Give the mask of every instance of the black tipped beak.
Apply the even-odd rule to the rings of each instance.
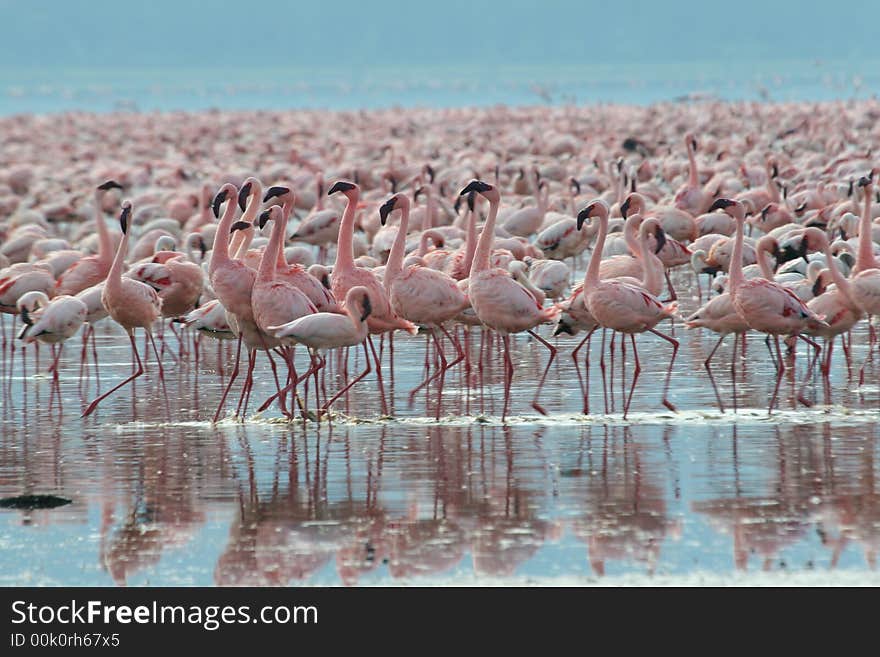
[[[258,221],[259,228],[262,230],[267,222],[271,219],[271,214],[270,209],[262,212],[259,216]],[[239,223],[245,223],[244,221]]]
[[[120,223],[123,234],[125,234],[127,230],[128,225],[128,221],[130,217],[131,213],[131,205],[126,205],[128,206],[123,207],[122,211],[120,215]]]
[[[471,192],[483,193],[493,188],[492,186],[480,180],[474,179],[469,182],[467,186],[463,188],[459,195],[463,196]]]
[[[460,209],[462,198],[461,196],[457,196],[453,206],[456,213],[456,214],[460,214]]]
[[[204,258],[207,251],[207,247],[205,242],[204,239],[200,237],[199,242],[199,248],[202,260]]]
[[[581,191],[581,184],[577,179],[572,177],[570,180],[570,184],[572,188],[576,195],[580,195]]]
[[[251,227],[250,223],[243,221],[238,221],[233,224],[230,230],[231,233],[240,230],[245,230]]]
[[[242,186],[239,192],[237,201],[238,201],[239,208],[244,212],[246,208],[246,203],[252,189],[252,183],[249,182]]]
[[[724,198],[717,198],[709,208],[709,213],[718,209],[724,209],[733,205],[734,201]]]
[[[695,138],[692,138],[691,141],[691,145],[693,150],[696,151],[698,150],[698,146],[697,141]]]
[[[380,206],[379,211],[381,225],[384,226],[386,225],[388,215],[393,211],[394,211],[397,198],[396,196],[393,196]]]
[[[22,307],[21,312],[21,318],[23,323],[27,326],[32,326],[34,322],[29,316],[29,312],[26,307]],[[23,336],[25,332],[23,331],[19,336],[20,339]]]
[[[762,221],[766,221],[767,215],[769,213],[770,209],[769,203],[768,205],[761,209],[761,215]]]
[[[338,192],[345,192],[355,188],[355,185],[351,183],[343,181],[337,181],[328,191],[328,196],[334,194]]]
[[[560,320],[557,324],[552,335],[557,336],[564,333],[571,335],[574,335],[572,328],[565,321]]]
[[[872,180],[870,176],[864,176],[859,179],[858,184],[859,187],[864,187],[870,184],[871,184]]]
[[[796,259],[802,255],[801,249],[793,247],[791,244],[787,244],[778,249],[777,263],[780,265],[786,262]]]
[[[630,200],[628,197],[620,206],[621,214],[625,220],[628,216],[630,205]]]
[[[667,240],[665,233],[662,228],[658,226],[656,230],[655,236],[656,240],[656,245],[654,253],[658,254],[666,244]]]
[[[775,162],[772,166],[772,171],[771,175],[774,179],[778,177],[779,176],[779,172],[778,167],[776,163]]]
[[[279,197],[289,193],[290,189],[286,187],[282,186],[273,186],[268,189],[264,195],[263,202],[267,202],[269,200],[273,198]]]
[[[331,283],[330,279],[329,274],[325,273],[321,278],[321,282],[324,287],[329,290],[331,289]]]
[[[425,165],[425,170],[428,175],[429,183],[433,183],[435,179],[435,174],[434,169],[430,166],[432,165]]]
[[[812,292],[814,297],[819,296],[824,293],[824,286],[822,276],[818,276],[815,281],[812,287]]]
[[[222,190],[215,196],[212,202],[212,210],[215,217],[219,219],[220,213],[220,206],[227,200],[228,196],[228,190]]]
[[[361,318],[362,322],[367,320],[367,318],[371,315],[372,311],[372,306],[368,295],[364,295],[363,302],[363,310]]]
[[[471,212],[473,212],[475,208],[476,193],[472,191],[468,193],[467,200],[468,207]]]
[[[104,191],[111,189],[123,189],[122,185],[117,182],[113,180],[109,180],[97,186],[97,189]]]
[[[580,231],[582,228],[583,224],[589,220],[591,216],[591,213],[594,207],[594,204],[590,204],[584,208],[578,213],[577,218],[577,229]]]

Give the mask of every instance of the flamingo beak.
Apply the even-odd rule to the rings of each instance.
[[[355,184],[343,181],[337,181],[328,191],[328,196],[332,195],[338,192],[345,192],[351,190],[355,188]]]
[[[492,189],[492,186],[480,180],[475,179],[470,181],[466,187],[461,191],[459,195],[463,196],[471,192],[483,193]]]
[[[263,200],[264,203],[273,198],[279,197],[284,195],[290,193],[290,189],[286,187],[282,186],[274,186],[269,188],[264,195]]]
[[[629,197],[621,204],[620,208],[621,214],[625,220],[628,216],[629,211],[631,202]]]
[[[658,226],[655,233],[656,240],[655,255],[659,253],[665,245],[667,241],[666,235],[662,228]]]
[[[220,213],[220,208],[221,204],[227,200],[228,196],[228,190],[224,189],[219,192],[214,198],[212,204],[212,210],[215,218],[219,219]]]
[[[267,222],[271,219],[271,214],[270,210],[266,210],[260,214],[258,221],[259,228],[262,230]],[[240,223],[245,223],[244,221]]]
[[[231,226],[230,233],[234,232],[238,230],[245,230],[251,227],[250,223],[243,221],[238,221]]]
[[[120,223],[123,234],[125,234],[127,230],[128,225],[128,221],[131,214],[131,206],[129,205],[124,206],[120,215]]]
[[[241,210],[245,212],[246,206],[246,202],[251,192],[252,188],[252,182],[247,182],[240,190],[238,196],[238,204]]]
[[[385,226],[386,224],[388,215],[394,210],[397,199],[396,195],[393,196],[380,206],[379,210],[381,226]]]
[[[372,311],[372,306],[368,295],[364,295],[362,306],[363,308],[361,319],[362,322],[367,320],[367,318],[371,315]]]
[[[578,213],[577,218],[577,228],[580,232],[584,223],[591,218],[591,213],[594,208],[594,204],[589,204]]]
[[[123,189],[122,185],[117,182],[113,180],[109,180],[97,186],[97,190],[105,191],[111,189]]]

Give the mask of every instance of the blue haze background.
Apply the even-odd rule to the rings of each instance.
[[[871,96],[880,89],[880,69],[876,55],[877,4],[866,0],[843,3],[743,0],[735,3],[687,0],[675,2],[544,0],[402,2],[393,0],[316,2],[201,0],[152,0],[148,4],[98,0],[72,2],[0,0],[5,30],[0,43],[0,113],[127,109],[276,108],[299,107],[334,108],[588,102],[649,103],[696,93],[731,99],[814,100]]]

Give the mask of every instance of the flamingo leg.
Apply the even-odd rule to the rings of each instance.
[[[376,365],[376,375],[379,388],[381,403],[382,415],[388,415],[388,409],[385,394],[383,380],[381,370],[381,361],[378,356],[373,342],[371,336],[368,335],[367,340]]]
[[[624,412],[623,416],[625,420],[628,414],[633,395],[641,370],[640,361],[638,355],[635,339],[633,334],[630,334],[630,338],[633,350],[634,358],[634,365],[633,378],[629,393],[624,403]]]
[[[113,393],[127,384],[133,381],[144,373],[143,365],[137,349],[133,331],[128,334],[129,336],[133,352],[136,358],[137,364],[137,371],[105,393],[104,393],[91,402],[84,412],[81,417],[86,417],[92,413],[97,407],[99,403]]]
[[[778,335],[772,335],[776,350],[775,356],[777,376],[773,394],[768,407],[768,415],[772,414],[772,410],[775,405],[778,395],[778,393],[785,370],[785,367],[781,352]]]
[[[537,386],[535,394],[532,403],[532,407],[537,411],[543,415],[547,415],[546,410],[538,403],[539,397],[549,370],[557,355],[557,349],[546,340],[532,330],[527,332],[544,345],[548,349],[550,356]]]
[[[711,370],[711,361],[724,339],[725,335],[721,335],[703,364],[706,370],[713,388],[714,393],[721,412],[724,413],[724,408],[722,400],[720,396],[718,388]]]
[[[242,341],[241,333],[237,340],[237,344],[235,358],[235,364],[228,383],[224,391],[212,421],[213,423],[217,422],[227,397],[233,384],[239,373],[240,357]]]
[[[345,394],[355,385],[365,377],[372,371],[370,360],[370,355],[366,343],[363,343],[365,358],[365,369],[357,376],[350,381],[347,382],[345,386],[336,393],[331,399],[327,400],[321,408],[321,413],[327,412],[331,405],[338,399]]]
[[[504,403],[502,413],[502,422],[505,422],[508,409],[514,368],[510,352],[510,335],[505,333],[501,336],[503,345],[504,355],[505,378],[504,383]]]
[[[676,407],[669,401],[667,396],[670,384],[672,371],[677,354],[680,345],[679,341],[655,329],[649,329],[650,332],[667,341],[672,345],[673,351],[667,370],[663,391],[663,405],[673,412],[677,411]]]
[[[164,378],[164,372],[160,357],[151,331],[147,330],[147,334],[152,345],[155,356],[156,355],[158,370],[167,412],[170,420],[170,409],[168,396]]]
[[[584,345],[588,343],[591,337],[598,327],[593,327],[573,351],[571,355],[578,376],[579,384],[583,398],[583,414],[589,414],[589,346],[587,349],[587,354],[585,358],[585,376],[582,376],[578,363],[578,354]]]
[[[814,404],[804,397],[804,392],[807,385],[811,378],[812,372],[821,352],[821,346],[813,340],[803,335],[798,335],[798,337],[809,345],[813,347],[814,351],[814,357],[810,359],[806,373],[797,397],[799,402],[805,406],[809,407]],[[831,349],[829,345],[829,367],[830,365],[830,359]]]

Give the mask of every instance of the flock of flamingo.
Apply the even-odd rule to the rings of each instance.
[[[838,336],[850,365],[853,327],[880,313],[880,206],[872,151],[879,139],[880,102],[787,105],[706,103],[626,107],[420,110],[336,113],[290,112],[20,116],[1,120],[8,140],[0,159],[0,302],[5,366],[21,343],[51,343],[56,384],[63,344],[83,330],[81,374],[90,340],[95,368],[99,366],[93,326],[108,316],[129,336],[133,360],[132,375],[98,395],[81,413],[89,417],[104,399],[144,374],[148,354],[139,351],[134,332],[144,331],[156,360],[157,383],[164,387],[163,357],[153,335],[176,334],[181,359],[203,340],[235,340],[234,366],[212,419],[219,421],[246,356],[236,415],[246,416],[259,357],[268,359],[276,389],[258,410],[277,405],[284,417],[323,417],[353,387],[373,374],[380,413],[388,414],[384,380],[393,364],[395,334],[425,334],[425,376],[411,394],[436,385],[435,418],[441,419],[444,381],[453,368],[470,369],[501,349],[504,366],[503,418],[508,416],[516,366],[512,337],[523,332],[548,352],[531,405],[539,413],[544,383],[567,334],[585,413],[590,413],[589,371],[593,334],[601,328],[600,366],[609,342],[631,347],[634,369],[623,411],[627,415],[640,373],[638,342],[652,334],[669,346],[661,403],[674,412],[669,393],[677,351],[676,322],[719,334],[705,367],[713,386],[711,362],[726,336],[734,336],[732,361],[749,330],[765,334],[777,377],[768,412],[774,409],[786,364],[780,338],[793,354],[801,340],[807,364],[797,399],[810,406],[803,390],[817,372],[828,377]],[[327,394],[327,362],[332,352],[340,365],[334,392]],[[687,317],[679,313],[678,297],[698,297],[703,305]],[[857,369],[863,385],[877,341],[871,326],[867,356]],[[362,371],[348,374],[349,349],[363,352]],[[417,348],[413,338],[397,340],[397,349]],[[310,388],[316,413],[308,412]]]

